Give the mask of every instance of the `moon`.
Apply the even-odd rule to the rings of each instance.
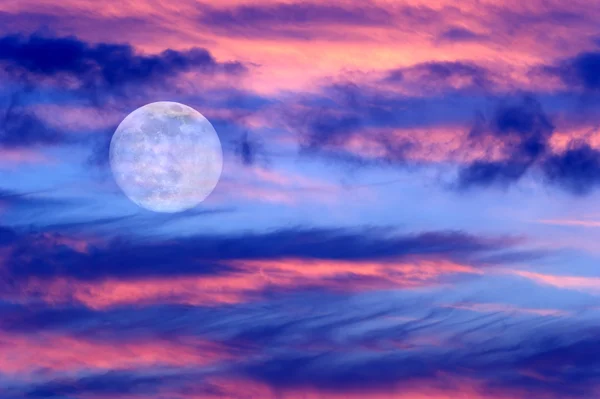
[[[172,213],[179,212],[195,207],[207,198],[217,185],[222,172],[223,158],[221,143],[215,130],[211,124],[201,113],[184,104],[163,101],[147,104],[133,111],[120,123],[111,139],[109,153],[110,165],[116,182],[128,198],[139,206],[152,211]]]

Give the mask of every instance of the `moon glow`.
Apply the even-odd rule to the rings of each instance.
[[[188,106],[173,102],[156,102],[148,104],[133,111],[118,126],[111,140],[109,155],[111,168],[116,182],[126,196],[139,206],[157,212],[180,212],[194,207],[206,199],[216,186],[222,173],[223,155],[220,140],[211,123],[199,112]]]

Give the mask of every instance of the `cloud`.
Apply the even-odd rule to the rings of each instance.
[[[298,133],[301,146],[301,154],[315,154],[360,165],[371,164],[389,164],[397,166],[417,166],[424,163],[453,162],[458,168],[457,180],[451,186],[462,190],[491,187],[508,187],[529,176],[577,195],[589,194],[600,179],[600,170],[597,152],[587,141],[572,141],[565,150],[553,147],[552,141],[556,134],[556,127],[550,116],[544,109],[540,100],[532,94],[515,94],[493,99],[496,104],[490,115],[478,113],[472,127],[463,134],[456,133],[464,128],[461,123],[474,105],[478,107],[477,98],[470,94],[455,97],[461,90],[448,88],[447,93],[419,98],[403,95],[372,84],[347,82],[329,85],[317,96],[303,99],[290,108],[289,127]],[[456,78],[467,79],[466,87],[479,87],[487,90],[495,84],[487,70],[474,64],[458,62],[422,63],[416,66],[387,71],[380,83],[409,87],[411,82],[423,81],[441,88],[436,82],[449,82]],[[431,131],[437,126],[449,126],[447,131]],[[464,100],[465,107],[456,107],[456,101]],[[444,110],[437,109],[437,104],[445,104]],[[421,115],[427,115],[431,118],[421,120]],[[450,102],[457,108],[448,108]]]
[[[318,37],[341,38],[348,38],[348,34],[341,35],[332,31],[324,33],[323,29],[329,29],[335,26],[352,26],[356,27],[389,25],[393,20],[392,14],[382,8],[369,4],[358,7],[349,7],[337,4],[295,3],[278,3],[274,4],[240,5],[227,8],[217,8],[205,5],[200,6],[199,23],[205,27],[221,32],[227,36],[239,36],[269,38],[280,38],[284,37],[305,39]]]
[[[0,230],[0,245],[4,245],[13,243],[17,240],[18,236],[14,230],[10,228],[6,227],[1,227]]]
[[[124,278],[138,276],[150,277],[212,274],[235,270],[219,262],[239,260],[260,260],[294,258],[308,259],[361,261],[420,255],[439,256],[457,260],[467,258],[476,253],[513,246],[515,242],[511,239],[497,238],[481,238],[458,232],[434,232],[411,235],[396,235],[376,230],[312,229],[293,228],[263,233],[250,233],[226,235],[201,235],[170,241],[148,241],[115,239],[103,244],[92,245],[85,251],[63,245],[68,236],[56,233],[43,233],[21,234],[19,243],[13,247],[11,257],[5,261],[4,270],[14,277],[72,277],[84,280],[94,280],[111,276]]]
[[[433,232],[411,235],[403,235],[376,229],[291,229],[268,232],[219,235],[200,235],[172,240],[108,238],[80,231],[85,226],[77,226],[79,232],[76,236],[50,232],[26,233],[7,230],[0,270],[0,284],[3,288],[2,299],[25,303],[31,296],[48,303],[83,304],[96,309],[134,303],[178,303],[200,305],[252,301],[271,295],[316,289],[329,292],[368,291],[395,288],[411,288],[444,284],[456,278],[478,276],[490,262],[483,259],[491,254],[510,252],[519,241],[511,238],[478,237],[459,232]],[[117,220],[98,221],[114,227],[131,221]]]
[[[65,278],[56,278],[40,281],[34,278],[19,286],[20,293],[5,292],[4,299],[19,301],[27,300],[23,293],[49,303],[79,303],[91,308],[99,309],[130,304],[169,303],[178,303],[190,305],[203,305],[230,304],[260,300],[271,296],[316,290],[324,292],[365,292],[389,289],[409,289],[421,287],[432,287],[462,278],[476,276],[484,273],[476,267],[433,257],[415,257],[414,259],[382,261],[330,261],[289,258],[277,260],[231,261],[236,270],[202,275],[179,277],[142,277],[123,279],[111,277],[91,282]]]
[[[461,27],[451,27],[439,34],[439,39],[443,41],[458,42],[464,42],[479,41],[488,40],[488,36],[476,33],[471,30]]]
[[[25,398],[41,398],[77,395],[121,395],[126,393],[133,394],[151,394],[156,393],[157,389],[163,386],[172,384],[182,379],[182,375],[176,375],[169,378],[167,375],[146,375],[139,373],[128,371],[109,371],[79,378],[67,378],[59,379],[35,386],[23,394]]]
[[[78,81],[84,87],[96,87],[116,89],[129,84],[163,81],[182,72],[192,71],[206,73],[219,73],[238,74],[245,71],[245,67],[239,63],[218,63],[206,49],[198,48],[182,51],[168,49],[156,55],[138,54],[131,45],[103,43],[91,44],[83,41],[74,36],[54,37],[33,34],[29,36],[19,35],[9,35],[0,38],[0,62],[4,63],[6,71],[12,75],[26,73],[39,77],[53,77],[68,76]]]
[[[11,149],[29,147],[40,145],[49,145],[61,143],[69,140],[69,136],[45,123],[34,114],[24,103],[24,99],[33,89],[28,88],[23,91],[14,92],[10,95],[8,103],[2,114],[0,121],[0,143],[3,147]]]
[[[338,159],[346,159],[360,163],[384,163],[403,165],[415,163],[413,154],[431,151],[424,140],[409,133],[402,135],[405,130],[422,129],[425,136],[429,136],[428,130],[443,127],[453,131],[467,122],[472,113],[471,108],[481,100],[477,97],[494,87],[494,75],[485,68],[470,62],[430,62],[384,71],[375,79],[358,79],[344,80],[324,85],[318,93],[313,95],[299,95],[288,105],[282,116],[289,129],[297,133],[304,153],[321,154]]]
[[[437,61],[435,62],[427,62],[400,69],[396,69],[388,72],[388,76],[384,80],[384,82],[393,82],[402,77],[401,81],[411,80],[414,84],[421,84],[436,85],[448,88],[450,82],[455,78],[462,78],[470,80],[467,84],[463,83],[463,87],[469,85],[484,87],[490,84],[489,78],[491,73],[483,67],[470,62],[456,61]]]
[[[26,192],[17,192],[12,190],[0,189],[0,210],[8,211],[12,212],[42,210],[47,211],[51,209],[57,210],[56,209],[70,205],[71,206],[75,205],[75,202],[67,199],[56,199],[49,196],[44,196],[44,193],[50,192],[50,190],[45,190]],[[3,229],[7,229],[9,227],[3,227]],[[13,234],[17,234],[14,230]]]
[[[578,290],[595,294],[600,294],[600,278],[598,277],[562,275],[554,275],[523,271],[514,271],[515,274],[529,279],[538,283],[552,286],[563,289],[567,289]]]
[[[412,121],[408,118],[406,109],[411,107],[410,101],[403,97],[384,95],[375,90],[351,82],[331,85],[323,91],[323,95],[304,101],[298,112],[293,108],[289,111],[290,115],[287,121],[298,134],[303,151],[310,153],[323,153],[327,155],[346,156],[349,160],[353,157],[359,161],[368,161],[346,147],[356,140],[367,135],[368,130],[372,130],[367,136],[366,141],[375,143],[383,148],[383,153],[377,159],[383,162],[401,162],[405,159],[408,152],[417,144],[407,140],[397,141],[387,137],[385,128],[406,125],[410,125]]]
[[[390,22],[390,14],[386,10],[374,7],[344,7],[340,5],[322,5],[311,3],[278,3],[280,4],[248,5],[242,5],[229,9],[213,9],[205,8],[202,20],[220,25],[272,24],[305,24],[310,25],[322,23],[336,23],[352,25],[379,25],[385,22]]]
[[[438,61],[421,63],[412,66],[389,71],[383,81],[385,83],[397,83],[404,84],[406,88],[414,88],[416,92],[418,86],[420,93],[452,91],[465,91],[481,89],[489,91],[493,88],[492,84],[492,73],[484,67],[468,61]]]
[[[561,79],[564,84],[570,89],[589,91],[593,92],[600,89],[600,52],[588,52],[579,53],[573,57],[567,58],[557,62],[553,65],[547,65],[540,68],[541,72],[552,76],[556,76]]]
[[[3,306],[0,328],[6,332],[0,342],[17,345],[8,351],[37,350],[41,364],[53,364],[57,366],[18,385],[8,386],[17,397],[24,392],[52,392],[74,396],[101,392],[91,381],[107,384],[115,377],[112,394],[146,394],[146,387],[173,397],[184,387],[198,389],[217,382],[241,380],[264,387],[261,397],[272,397],[274,391],[292,397],[310,392],[325,398],[348,397],[359,392],[370,397],[410,397],[436,393],[440,397],[464,394],[474,398],[524,398],[531,394],[551,398],[589,398],[596,385],[598,360],[595,354],[598,341],[593,329],[588,329],[585,322],[560,312],[550,313],[512,307],[479,306],[463,308],[465,303],[436,305],[435,297],[421,293],[418,297],[337,295],[316,291],[276,296],[264,302],[212,307],[158,304],[127,306],[98,310],[39,304]],[[233,398],[243,398],[247,391],[225,390],[220,394]],[[37,332],[24,340],[15,340],[16,333]],[[83,355],[96,351],[104,351],[89,359]],[[149,376],[155,377],[150,384],[139,383]],[[54,345],[44,345],[54,336]],[[67,377],[60,371],[71,370]]]
[[[247,131],[241,137],[235,144],[235,153],[239,156],[241,160],[244,165],[248,166],[256,164],[259,159],[263,162],[267,160],[263,141],[250,135]]]
[[[436,389],[440,397],[451,397],[472,389],[468,397],[498,397],[522,398],[533,392],[542,397],[555,398],[582,398],[594,393],[597,361],[594,356],[598,342],[591,331],[580,330],[581,336],[577,338],[562,336],[572,321],[562,322],[555,321],[549,329],[547,315],[525,314],[514,315],[527,323],[516,322],[502,312],[493,312],[485,316],[465,316],[464,312],[433,310],[427,316],[390,323],[389,329],[383,327],[360,334],[344,344],[339,341],[325,341],[330,351],[291,351],[256,362],[250,362],[242,369],[249,377],[286,392],[293,392],[313,389],[334,393],[359,391],[363,394],[389,393],[397,395],[407,392],[424,394],[425,386]],[[351,330],[365,320],[349,319],[337,325]],[[301,327],[292,325],[280,332],[273,340]],[[589,356],[583,350],[586,345],[590,346]],[[488,339],[496,332],[501,333],[493,339]],[[372,319],[380,319],[381,315],[372,315]],[[444,390],[450,396],[443,396]]]
[[[33,34],[28,36],[22,35],[9,35],[0,37],[0,64],[7,77],[6,90],[12,91],[3,112],[0,112],[0,145],[8,149],[19,149],[62,144],[83,144],[92,146],[91,166],[105,165],[107,157],[100,155],[106,153],[110,135],[105,133],[114,131],[114,122],[107,126],[95,126],[90,117],[85,120],[86,126],[71,127],[69,117],[76,118],[81,117],[76,106],[91,102],[86,112],[93,112],[95,117],[105,123],[107,119],[97,115],[100,109],[113,119],[123,117],[123,110],[142,101],[147,102],[150,94],[126,106],[121,96],[119,110],[110,100],[111,95],[139,95],[141,85],[161,87],[171,93],[178,90],[164,84],[188,72],[214,76],[218,75],[237,76],[247,72],[246,66],[238,62],[219,62],[205,49],[197,48],[181,51],[168,49],[158,54],[144,54],[137,52],[130,44],[89,43],[74,36],[54,36]],[[212,107],[236,110],[249,107],[253,109],[265,105],[256,103],[258,97],[233,89],[211,87],[210,94]],[[46,97],[55,95],[54,89],[67,98],[58,107],[64,109],[63,118],[57,118],[44,112]]]
[[[215,343],[199,339],[190,338],[177,342],[166,339],[105,340],[95,338],[57,334],[40,334],[36,337],[12,333],[0,333],[0,347],[5,355],[0,360],[0,374],[16,376],[33,373],[37,370],[42,369],[58,373],[82,369],[91,369],[104,370],[142,368],[161,366],[196,367],[232,358],[233,354]],[[30,362],[33,357],[37,358],[34,363]]]
[[[600,151],[593,148],[587,143],[573,142],[569,146],[564,152],[558,154],[554,154],[547,158],[542,165],[545,176],[551,183],[559,186],[574,194],[581,195],[589,194],[595,188],[600,184]]]
[[[484,148],[485,157],[474,161],[461,168],[458,180],[458,186],[463,189],[479,186],[501,186],[506,187],[518,181],[531,171],[537,173],[545,183],[561,188],[570,193],[577,195],[588,195],[600,182],[600,152],[585,141],[571,140],[563,151],[553,150],[550,145],[550,141],[555,131],[554,125],[537,100],[527,95],[518,103],[500,105],[491,121],[487,123],[481,116],[476,122],[469,135],[471,149]]]
[[[503,104],[498,107],[491,121],[487,123],[482,117],[478,119],[469,136],[473,147],[480,145],[487,147],[500,146],[499,160],[477,160],[462,168],[459,175],[458,187],[465,188],[475,186],[508,185],[521,179],[534,163],[546,154],[549,148],[548,142],[554,131],[554,127],[549,118],[543,111],[539,102],[532,97],[525,97],[520,101],[513,104]]]

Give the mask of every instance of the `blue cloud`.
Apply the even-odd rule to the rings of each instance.
[[[0,37],[0,61],[5,63],[7,71],[19,73],[23,71],[40,76],[54,76],[62,74],[68,74],[80,80],[84,85],[117,88],[125,84],[146,82],[166,78],[178,73],[193,70],[209,73],[219,71],[238,74],[244,71],[245,67],[238,63],[218,63],[207,50],[199,48],[182,51],[168,49],[157,55],[141,55],[136,53],[132,46],[125,44],[89,44],[73,36],[59,37],[48,37],[34,34],[30,36],[14,35]]]
[[[45,278],[64,276],[84,280],[95,280],[110,277],[127,278],[140,277],[217,274],[236,271],[222,261],[241,259],[282,259],[292,257],[313,259],[360,260],[419,255],[432,255],[454,259],[473,259],[490,251],[510,248],[514,243],[511,239],[479,237],[460,232],[430,232],[412,235],[399,235],[377,230],[313,229],[295,228],[262,233],[250,233],[226,235],[200,235],[168,241],[124,239],[120,237],[114,238],[106,245],[91,248],[88,252],[82,253],[60,243],[61,233],[20,233],[19,240],[11,245],[12,250],[5,263],[6,271],[12,279]],[[109,220],[109,224],[123,220]]]

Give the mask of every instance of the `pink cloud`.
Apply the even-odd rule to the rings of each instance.
[[[0,168],[11,168],[19,165],[28,164],[51,164],[56,162],[47,155],[35,150],[36,149],[27,148],[11,149],[5,148],[0,150]]]
[[[422,378],[414,381],[395,384],[391,387],[376,389],[336,392],[332,390],[321,390],[309,387],[304,387],[281,389],[276,389],[261,383],[245,379],[235,378],[228,379],[213,377],[209,379],[210,385],[218,388],[223,397],[234,399],[250,398],[313,399],[361,399],[367,397],[371,399],[454,399],[458,398],[479,399],[526,399],[531,395],[524,390],[486,387],[482,382],[447,373],[438,372],[433,379]],[[163,392],[173,399],[211,399],[215,397],[213,393],[203,394],[200,386],[196,393],[181,393]],[[557,399],[556,395],[538,395],[539,399]],[[94,396],[93,399],[110,399],[106,396]],[[140,396],[131,396],[126,399],[138,399]],[[443,389],[439,386],[443,381]]]
[[[23,298],[29,298],[33,295],[49,303],[61,304],[74,301],[92,308],[100,309],[116,305],[154,303],[162,302],[201,305],[224,303],[239,303],[259,297],[264,289],[295,290],[305,287],[320,287],[324,289],[343,292],[357,292],[396,288],[409,289],[440,284],[440,277],[456,274],[479,275],[483,272],[472,266],[433,257],[422,257],[408,260],[368,261],[344,261],[300,259],[262,260],[240,260],[231,262],[237,271],[222,275],[189,277],[145,278],[119,280],[110,278],[88,282],[65,278],[43,279],[31,278],[20,286],[18,293],[6,296],[8,300],[19,301]]]
[[[90,340],[80,337],[73,337],[56,334],[18,335],[3,333],[0,337],[0,373],[8,375],[20,375],[42,370],[46,372],[70,372],[83,369],[105,370],[155,366],[202,366],[231,358],[230,354],[216,343],[193,338],[186,339],[182,338],[177,341],[139,339],[134,342],[106,342]]]
[[[567,275],[554,275],[518,270],[513,270],[512,273],[519,276],[529,279],[543,285],[549,285],[557,288],[574,290],[588,292],[594,294],[600,294],[600,277],[569,276]]]
[[[548,225],[562,226],[579,227],[586,227],[591,228],[600,227],[600,221],[590,220],[566,219],[541,219],[536,221],[538,223]]]
[[[597,30],[595,22],[600,14],[600,7],[590,7],[589,2],[572,2],[568,4],[535,0],[525,5],[519,2],[489,1],[483,3],[470,0],[458,3],[450,0],[430,1],[410,0],[398,5],[379,0],[359,5],[340,1],[328,2],[327,7],[335,7],[347,14],[363,7],[363,16],[389,15],[390,23],[352,25],[352,19],[323,19],[317,24],[289,21],[281,28],[314,35],[314,41],[292,35],[277,36],[228,34],[228,29],[201,28],[202,8],[193,0],[180,1],[176,8],[164,1],[155,2],[153,7],[137,2],[117,8],[101,5],[90,6],[78,0],[64,1],[59,7],[54,3],[41,3],[37,0],[27,0],[3,5],[0,10],[17,16],[32,11],[48,15],[46,23],[53,23],[62,34],[76,34],[89,41],[128,42],[146,53],[156,53],[168,48],[180,50],[199,45],[209,48],[219,61],[234,60],[258,65],[249,78],[240,82],[241,87],[267,95],[287,90],[309,90],[321,79],[350,71],[372,72],[412,66],[423,62],[472,60],[497,72],[503,77],[503,85],[530,90],[549,86],[547,80],[536,80],[526,73],[532,65],[544,63],[550,58],[570,55],[592,45],[580,37],[594,37]],[[262,1],[248,2],[228,0],[219,3],[218,10],[235,14],[235,6],[250,5],[264,15],[278,12],[277,3]],[[459,28],[464,32],[471,32],[481,40],[442,40],[448,32]],[[269,24],[264,24],[258,33],[280,27],[275,19]],[[284,4],[298,4],[325,7],[323,2],[288,2]],[[352,34],[339,35],[340,29],[350,29]],[[581,15],[580,20],[568,15]],[[564,20],[556,21],[562,14]]]

